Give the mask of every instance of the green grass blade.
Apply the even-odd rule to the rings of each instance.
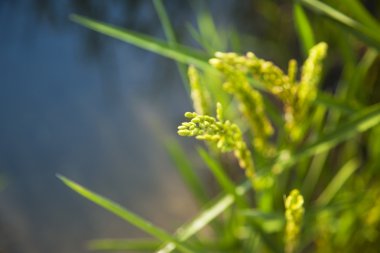
[[[236,198],[236,202],[241,206],[247,206],[247,204],[245,200],[235,192],[236,186],[233,181],[231,181],[227,174],[224,171],[222,167],[219,162],[214,159],[209,155],[207,151],[202,148],[198,148],[198,153],[205,163],[209,168],[213,174],[218,183],[225,192],[235,196]]]
[[[326,4],[316,0],[299,0],[301,4],[313,11],[317,13],[321,14],[332,20],[346,29],[360,39],[369,45],[376,48],[378,50],[380,50],[380,35],[375,29],[366,26],[338,11]]]
[[[202,41],[201,46],[206,49],[208,53],[212,55],[213,54],[217,51],[222,51],[226,50],[226,46],[225,43],[227,40],[221,37],[217,29],[210,11],[207,10],[206,6],[203,5],[198,13],[197,18],[197,23],[200,35],[201,41]]]
[[[371,27],[374,29],[380,29],[380,25],[377,20],[373,17],[363,5],[360,1],[356,0],[345,0],[344,3],[345,7],[348,8],[352,15],[359,21],[367,26]]]
[[[157,227],[146,221],[140,217],[133,213],[127,210],[118,204],[89,190],[84,187],[65,177],[60,175],[56,176],[67,186],[82,196],[96,204],[100,206],[135,226],[145,232],[164,242],[168,242],[172,243],[181,251],[187,253],[195,253],[182,243],[178,241],[169,234]]]
[[[223,170],[223,169],[219,163],[209,155],[207,151],[202,148],[198,148],[198,153],[206,165],[208,166],[215,177],[219,184],[226,193],[234,194],[235,188],[235,184],[231,181],[227,175]]]
[[[117,27],[101,22],[88,18],[78,15],[71,15],[70,17],[73,21],[93,30],[109,36],[126,42],[141,48],[175,60],[179,62],[188,64],[192,64],[201,68],[212,69],[208,63],[208,59],[204,55],[199,52],[189,48],[182,46],[178,46],[174,48],[167,43],[152,37]]]
[[[303,46],[304,55],[307,56],[310,49],[316,44],[315,42],[314,35],[311,24],[310,23],[302,7],[299,3],[295,3],[293,8],[295,27],[301,42],[302,48]]]
[[[234,195],[230,194],[226,194],[213,202],[210,206],[200,213],[190,222],[180,227],[177,231],[175,235],[178,241],[184,241],[188,239],[194,235],[201,230],[233,204],[236,200]],[[248,190],[251,186],[251,182],[247,180],[236,188],[235,192],[240,196],[244,195]],[[167,253],[171,252],[176,249],[176,245],[173,243],[168,243],[161,248],[155,253]]]
[[[357,66],[355,66],[355,72],[349,82],[347,95],[347,99],[352,99],[356,96],[359,91],[360,93],[361,85],[364,83],[370,68],[375,62],[379,55],[377,51],[371,48],[368,48]]]
[[[97,240],[94,240],[90,241],[87,245],[88,250],[99,251],[124,251],[129,250],[133,251],[152,252],[160,245],[160,242],[158,241],[143,239],[145,240],[132,240],[112,239],[101,239]]]
[[[205,190],[198,176],[194,171],[194,169],[182,148],[176,140],[171,140],[166,143],[166,148],[169,155],[174,163],[180,174],[183,180],[189,189],[200,204],[203,204],[209,201]]]
[[[340,189],[344,184],[356,170],[359,166],[359,162],[358,160],[354,158],[354,159],[350,160],[340,169],[336,175],[331,181],[329,184],[321,194],[316,201],[316,205],[322,206],[326,205],[333,199]]]
[[[166,36],[169,42],[169,44],[174,45],[176,45],[176,39],[175,34],[168,16],[164,6],[161,0],[153,0],[154,5],[157,13],[159,17]]]
[[[173,28],[167,13],[163,3],[161,0],[153,0],[154,5],[157,13],[161,22],[166,37],[171,47],[176,48],[178,44],[177,41]],[[177,65],[182,81],[185,86],[186,90],[189,91],[188,79],[187,78],[185,65],[178,63],[177,64]]]
[[[309,201],[311,197],[315,188],[315,187],[319,181],[319,179],[325,164],[328,157],[328,152],[324,152],[314,156],[312,160],[308,169],[307,175],[306,175],[303,183],[302,192],[305,200]]]
[[[316,104],[321,105],[329,109],[333,109],[346,113],[353,113],[357,111],[358,111],[359,107],[358,105],[349,103],[322,91],[318,91],[317,97],[315,101]]]
[[[339,126],[333,131],[321,137],[315,142],[311,144],[307,145],[297,152],[292,155],[285,152],[277,158],[276,164],[277,168],[280,171],[293,165],[301,159],[322,153],[334,147],[339,143],[352,137],[357,134],[364,132],[377,125],[380,123],[380,104],[377,104],[366,108],[359,111],[352,117]]]
[[[327,150],[336,145],[340,142],[348,139],[359,133],[366,131],[380,123],[380,104],[377,104],[364,109],[363,109],[358,112],[344,123],[342,125],[338,126],[336,130],[330,133],[323,136],[316,142],[304,148],[299,154],[300,158],[310,153],[316,154]]]

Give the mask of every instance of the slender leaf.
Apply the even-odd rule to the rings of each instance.
[[[352,76],[351,80],[349,81],[347,99],[351,99],[358,95],[356,93],[360,92],[361,84],[363,84],[370,68],[374,63],[378,56],[379,55],[377,51],[371,48],[369,48],[365,53],[360,61],[355,68],[355,72]]]
[[[78,15],[71,15],[70,17],[73,21],[78,23],[88,28],[101,33],[109,36],[126,42],[141,48],[175,60],[182,63],[191,64],[195,65],[201,68],[205,68],[212,69],[208,63],[207,59],[204,55],[199,52],[189,48],[182,46],[178,46],[174,48],[167,43],[155,38],[132,31],[127,30],[85,17]]]
[[[339,143],[350,138],[355,135],[362,132],[366,131],[380,123],[380,104],[377,104],[361,110],[333,131],[321,137],[315,142],[311,144],[307,145],[293,155],[286,151],[282,152],[277,159],[276,163],[279,170],[289,167],[293,165],[298,161],[303,158],[308,157],[319,154],[330,149],[334,147]]]
[[[316,104],[325,106],[327,108],[331,109],[335,109],[345,113],[353,113],[357,111],[361,108],[357,105],[348,101],[344,101],[329,94],[325,92],[319,91],[317,95],[317,97],[315,101]]]
[[[334,197],[338,192],[343,185],[350,177],[356,170],[359,166],[359,162],[356,158],[349,160],[338,172],[334,178],[333,178],[329,184],[321,194],[316,201],[316,204],[319,205],[323,206],[328,204]]]
[[[159,17],[166,36],[169,42],[169,44],[174,45],[176,45],[176,39],[175,34],[168,16],[164,6],[161,0],[153,0],[154,5],[157,13]]]
[[[368,27],[364,25],[342,13],[336,10],[330,6],[322,2],[315,0],[299,0],[300,3],[309,9],[318,13],[330,19],[338,24],[369,45],[376,48],[378,50],[380,50],[380,34],[375,30],[371,27]]]
[[[202,148],[198,148],[198,152],[201,157],[205,163],[209,168],[213,174],[216,179],[218,183],[225,192],[231,194],[235,196],[237,204],[241,206],[241,207],[245,207],[248,205],[245,199],[240,196],[235,192],[236,186],[234,182],[230,180],[230,179],[223,169],[219,162],[214,159],[209,155],[207,151]]]
[[[199,203],[203,204],[207,202],[208,198],[205,190],[198,176],[195,172],[193,167],[182,148],[176,140],[171,140],[166,143],[166,148],[168,153],[173,161],[181,176],[183,180],[187,186]]]
[[[224,190],[226,193],[235,194],[235,184],[230,180],[228,176],[224,171],[220,164],[214,159],[209,155],[207,151],[200,147],[198,149],[198,153],[205,163],[210,169],[212,173],[213,173],[219,184]]]
[[[310,23],[302,7],[299,3],[295,3],[293,8],[295,25],[296,26],[296,30],[300,39],[304,52],[304,55],[308,55],[309,50],[316,44],[315,42],[314,35],[311,24]]]
[[[313,158],[308,169],[308,172],[304,180],[302,190],[303,195],[305,200],[309,200],[318,182],[323,169],[328,157],[329,152],[325,151],[325,152],[318,154],[315,156]]]
[[[356,0],[345,0],[344,3],[345,7],[349,9],[352,15],[360,22],[374,29],[380,29],[380,25],[377,20],[373,17],[363,5],[360,1]]]
[[[201,230],[233,204],[235,200],[235,196],[231,194],[227,194],[220,197],[210,204],[210,206],[200,213],[190,222],[180,227],[177,231],[175,235],[178,241],[184,241],[188,239],[194,235]],[[244,195],[248,190],[251,186],[251,181],[246,181],[237,187],[235,192],[240,196]],[[168,243],[156,252],[159,253],[168,253],[173,251],[177,246],[173,243]]]
[[[366,108],[359,111],[352,117],[342,124],[343,125],[338,126],[336,130],[320,138],[314,143],[305,147],[302,151],[299,152],[298,156],[302,157],[307,155],[309,153],[317,154],[329,149],[337,144],[342,141],[346,140],[359,133],[361,133],[379,124],[380,122],[380,103]]]
[[[195,253],[191,250],[187,246],[180,242],[176,239],[166,232],[146,221],[140,217],[122,207],[118,204],[89,190],[84,187],[65,177],[60,175],[56,176],[66,185],[74,191],[96,204],[113,213],[122,219],[128,222],[149,234],[164,242],[169,242],[176,246],[180,251],[187,253]]]
[[[154,5],[157,13],[161,22],[166,37],[169,43],[169,44],[172,48],[176,48],[178,45],[174,30],[171,23],[163,3],[161,0],[153,0]],[[177,62],[177,66],[183,83],[184,84],[187,91],[189,91],[189,87],[187,78],[186,77],[186,70],[185,65],[181,64]]]
[[[221,38],[221,37],[217,29],[210,11],[206,11],[206,6],[202,6],[202,8],[198,13],[197,18],[197,22],[201,40],[202,41],[201,45],[206,49],[208,53],[213,54],[217,51],[222,51],[226,50],[227,46],[226,44],[227,38]]]
[[[159,241],[149,240],[145,239],[145,240],[138,239],[140,240],[132,240],[112,239],[101,239],[97,240],[94,240],[90,241],[87,245],[88,250],[109,251],[122,251],[128,250],[139,251],[150,252],[154,251],[158,246],[159,248],[160,243]]]

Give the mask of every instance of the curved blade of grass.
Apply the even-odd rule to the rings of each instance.
[[[165,35],[171,47],[176,48],[178,44],[177,41],[174,31],[174,30],[172,26],[163,3],[161,0],[153,0],[153,4],[161,22]],[[177,63],[177,65],[182,81],[185,86],[186,89],[189,93],[189,87],[186,73],[186,69],[184,65],[179,63]]]
[[[161,0],[153,0],[153,3],[156,11],[159,17],[166,36],[169,42],[169,44],[174,45],[176,44],[176,38],[170,21],[164,6]]]
[[[370,27],[365,26],[348,16],[336,10],[330,6],[326,4],[316,0],[298,0],[301,4],[313,11],[323,15],[332,20],[346,29],[361,40],[371,46],[377,48],[375,49],[380,50],[380,34],[374,29]]]
[[[227,174],[224,171],[222,167],[219,162],[214,159],[209,155],[207,151],[200,147],[200,148],[197,149],[198,153],[202,159],[209,168],[213,174],[218,183],[225,192],[234,195],[236,199],[237,205],[238,203],[241,207],[245,207],[248,205],[244,198],[242,198],[242,196],[237,195],[235,191],[236,187],[236,186],[233,181],[231,181]]]
[[[175,48],[169,44],[155,38],[135,32],[124,29],[117,27],[98,21],[89,18],[74,14],[70,16],[71,20],[93,30],[109,36],[126,42],[141,48],[175,60],[182,63],[191,64],[195,65],[202,68],[212,69],[208,63],[207,59],[204,55],[199,52],[189,48],[182,46],[176,46]]]
[[[293,154],[294,155],[284,153],[278,157],[276,163],[281,172],[281,168],[287,168],[295,164],[299,160],[303,158],[318,154],[328,150],[334,147],[339,143],[350,138],[355,135],[366,131],[380,123],[380,103],[372,106],[368,107],[357,112],[355,115],[339,126],[333,131],[321,137],[315,142],[311,144],[307,145],[299,151]]]
[[[374,63],[378,56],[379,55],[377,51],[371,48],[368,48],[367,50],[360,61],[355,68],[355,74],[354,74],[349,82],[347,95],[347,99],[352,99],[360,90],[361,84],[363,84],[367,75],[369,70]]]
[[[198,1],[198,9],[194,5],[193,7],[196,11],[197,15],[196,16],[196,21],[199,33],[199,43],[209,54],[213,55],[217,51],[225,51],[227,47],[226,42],[227,44],[227,38],[222,37],[217,28],[211,13],[203,1]]]
[[[182,148],[176,140],[172,139],[172,140],[166,142],[166,147],[167,151],[175,165],[181,176],[188,188],[199,203],[202,205],[209,201],[205,190],[199,178],[195,172],[190,162]]]
[[[99,251],[124,251],[129,250],[136,251],[149,252],[153,252],[160,244],[160,242],[158,241],[144,239],[134,240],[111,239],[101,239],[97,240],[94,240],[90,241],[87,245],[88,250]]]
[[[344,3],[345,7],[349,9],[352,15],[359,21],[367,26],[371,27],[378,30],[380,29],[380,25],[377,20],[373,17],[363,5],[360,1],[356,0],[345,0]]]
[[[211,171],[214,175],[219,184],[226,193],[235,194],[235,184],[231,181],[227,175],[223,170],[220,164],[210,156],[207,152],[207,151],[200,147],[197,149],[198,153],[204,162],[210,169]]]
[[[74,191],[81,195],[87,199],[100,206],[140,229],[147,233],[164,242],[169,242],[176,246],[180,251],[187,253],[196,253],[191,250],[187,246],[180,242],[169,234],[133,213],[127,210],[118,204],[89,190],[84,187],[65,177],[60,175],[56,175],[63,183]]]
[[[310,200],[310,199],[315,188],[315,187],[319,181],[319,179],[325,164],[327,160],[328,156],[329,153],[325,151],[325,152],[316,155],[312,159],[303,183],[302,192],[305,200]]]
[[[364,132],[380,123],[380,103],[372,106],[368,107],[357,112],[354,116],[349,119],[344,123],[342,125],[338,126],[336,130],[319,138],[319,140],[312,144],[304,148],[298,155],[302,157],[310,153],[316,154],[327,150],[334,146],[340,142],[346,140],[350,138],[356,134]]]
[[[310,23],[302,7],[299,3],[295,3],[293,7],[294,19],[296,30],[300,39],[303,49],[305,57],[306,56],[307,56],[310,49],[316,44],[315,42],[314,35],[311,24]]]
[[[186,224],[182,226],[176,231],[175,236],[177,240],[181,242],[187,240],[201,230],[233,204],[235,200],[235,196],[231,194],[227,194],[220,197],[210,204],[210,206],[196,216],[193,220]],[[236,191],[237,195],[241,196],[245,194],[251,186],[251,182],[248,180],[236,187]],[[155,253],[168,253],[173,251],[177,246],[173,243],[167,243]]]
[[[359,162],[356,158],[349,160],[339,171],[329,184],[321,194],[316,201],[316,205],[322,206],[326,205],[333,199],[340,189],[344,184],[350,177],[359,167]]]

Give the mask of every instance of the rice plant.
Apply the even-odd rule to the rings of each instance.
[[[210,200],[199,178],[176,142],[168,143],[168,151],[173,158],[189,189],[203,207],[202,211],[172,234],[159,228],[123,207],[63,176],[58,177],[70,188],[86,198],[144,231],[153,237],[139,240],[97,240],[90,243],[89,247],[94,250],[130,250],[162,253],[175,252],[287,252],[377,252],[380,247],[380,192],[379,175],[380,106],[378,93],[378,51],[380,47],[380,37],[376,31],[380,26],[378,22],[358,0],[346,0],[343,6],[336,1],[331,4],[315,0],[300,0],[293,3],[293,17],[302,52],[305,57],[303,61],[289,60],[287,69],[282,69],[272,62],[259,57],[253,52],[220,52],[226,49],[222,43],[215,50],[202,39],[202,26],[212,27],[210,34],[219,35],[210,15],[200,21],[199,33],[195,27],[190,30],[204,48],[203,52],[178,44],[163,4],[160,0],[154,2],[168,40],[164,41],[77,15],[70,17],[76,22],[88,28],[170,58],[176,61],[193,102],[193,110],[184,114],[184,121],[178,128],[178,136],[193,137],[205,143],[198,151],[200,157],[209,168],[221,191],[217,198]],[[329,70],[330,55],[341,54],[343,71],[332,93],[320,88]],[[235,181],[223,162],[232,153],[236,167],[232,174],[244,174],[242,183]],[[206,235],[199,232],[207,227],[213,232]],[[316,32],[315,27],[322,24],[326,26]]]

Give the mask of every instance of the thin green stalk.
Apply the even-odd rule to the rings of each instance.
[[[365,108],[358,112],[352,117],[344,123],[337,127],[337,129],[328,134],[325,135],[318,139],[315,143],[308,145],[298,152],[295,155],[290,161],[304,157],[306,157],[312,154],[318,154],[330,149],[339,143],[350,138],[356,134],[366,131],[380,123],[380,104],[378,104]]]
[[[293,6],[293,13],[296,30],[302,46],[304,55],[307,56],[309,51],[316,43],[315,44],[314,34],[312,28],[312,27],[303,8],[299,3],[295,2]]]
[[[379,30],[380,29],[380,25],[378,21],[373,17],[363,5],[360,1],[356,0],[345,0],[344,3],[345,7],[348,8],[352,15],[360,22],[373,29]]]
[[[175,49],[178,45],[178,43],[171,23],[163,3],[161,0],[153,0],[154,5],[157,13],[161,22],[165,35],[168,41],[170,46]],[[185,65],[178,62],[176,62],[182,81],[185,86],[186,91],[187,91],[189,95],[189,86],[187,77],[186,72],[186,67]]]
[[[355,72],[351,73],[351,77],[348,85],[348,89],[347,93],[346,100],[349,101],[353,100],[354,98],[360,90],[361,86],[364,82],[370,68],[373,65],[379,54],[376,50],[370,48],[368,49],[367,49],[364,55],[361,59],[359,63],[355,68]]]
[[[380,34],[375,30],[371,27],[368,27],[362,24],[350,17],[342,13],[328,5],[322,2],[315,0],[299,0],[300,3],[309,9],[330,19],[340,25],[344,28],[360,39],[380,51]]]
[[[345,183],[353,174],[358,168],[360,164],[358,160],[356,158],[352,158],[354,159],[349,160],[338,172],[325,189],[320,195],[316,201],[316,205],[320,206],[324,206],[326,205],[333,199],[340,189]]]
[[[175,60],[179,62],[188,64],[192,64],[199,67],[199,68],[213,70],[208,63],[208,58],[198,51],[193,49],[178,45],[175,49],[169,44],[165,42],[155,38],[142,34],[117,27],[79,15],[70,15],[71,20],[80,24],[90,29],[109,36],[123,41],[144,49],[158,54]]]
[[[182,242],[172,236],[166,232],[146,221],[137,215],[127,210],[116,203],[89,190],[84,187],[65,177],[60,175],[56,176],[67,186],[82,196],[96,204],[113,213],[122,219],[126,221],[139,228],[145,232],[155,237],[163,242],[169,242],[176,246],[181,252],[188,253],[196,253]]]
[[[190,161],[187,157],[183,149],[176,140],[172,139],[172,140],[166,142],[166,147],[167,151],[175,165],[176,168],[179,172],[183,180],[188,188],[192,193],[195,198],[201,206],[208,202],[208,197],[205,190],[199,177],[195,172],[193,167]]]
[[[198,214],[193,220],[177,229],[175,236],[179,242],[185,241],[197,233],[201,230],[222,213],[234,203],[236,199],[234,195],[230,194],[225,194],[214,201],[203,211]],[[250,188],[251,184],[252,183],[248,180],[236,187],[235,192],[240,196],[244,196]],[[168,253],[173,251],[177,247],[175,243],[167,243],[155,253]]]
[[[234,195],[236,200],[237,204],[242,207],[247,207],[248,205],[247,201],[235,192],[236,186],[234,182],[230,180],[228,176],[224,171],[221,165],[214,159],[209,155],[207,151],[202,148],[198,148],[198,152],[200,156],[211,171],[216,179],[218,183],[224,191],[226,193]]]

